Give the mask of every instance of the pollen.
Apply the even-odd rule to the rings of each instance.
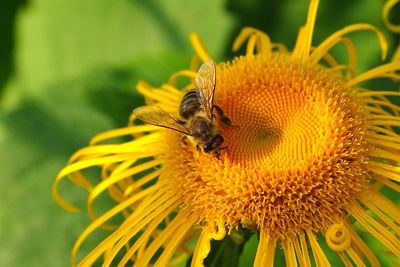
[[[322,66],[301,61],[282,53],[274,53],[267,55],[255,55],[237,58],[231,62],[220,64],[217,70],[217,79],[214,103],[220,106],[233,123],[231,127],[219,122],[219,128],[225,140],[224,147],[219,158],[199,151],[192,145],[184,144],[179,134],[165,131],[165,163],[167,175],[159,179],[167,179],[171,189],[202,219],[202,223],[223,222],[229,230],[239,226],[254,230],[263,228],[269,238],[285,240],[304,230],[325,231],[341,217],[343,212],[356,198],[366,184],[368,175],[368,158],[371,148],[365,140],[367,121],[366,114],[354,95],[352,88],[347,87],[345,79]]]

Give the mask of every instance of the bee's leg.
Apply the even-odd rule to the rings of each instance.
[[[187,140],[187,136],[185,135],[183,135],[181,139],[181,144],[184,144],[182,145],[187,146],[188,144]]]
[[[217,150],[213,152],[213,156],[219,160],[220,160],[220,152],[221,151]]]
[[[199,144],[196,144],[196,148],[198,152],[201,152],[201,148],[200,148]]]
[[[213,105],[213,109],[214,107],[216,111],[221,122],[225,124],[226,125],[231,126],[235,126],[237,125],[232,125],[232,121],[225,115],[222,109],[222,108],[217,105]]]
[[[185,121],[178,119],[176,120],[179,124],[184,126],[186,123]]]
[[[228,146],[223,146],[225,147],[222,147],[218,150],[225,150],[225,148],[228,153]]]
[[[218,159],[220,159],[220,155],[221,155],[220,151],[223,150],[227,149],[226,150],[228,153],[228,146],[224,146],[226,147],[222,147],[217,150],[213,152],[213,155]]]

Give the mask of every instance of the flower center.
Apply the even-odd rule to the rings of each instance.
[[[220,159],[208,154],[197,152],[194,146],[183,146],[175,133],[166,133],[168,140],[166,147],[166,168],[170,169],[168,182],[185,203],[191,206],[206,221],[224,221],[228,227],[234,227],[240,224],[250,229],[262,227],[273,238],[285,239],[304,229],[320,230],[325,229],[341,216],[343,209],[352,202],[367,180],[367,167],[369,148],[365,140],[366,124],[363,111],[349,89],[344,86],[343,78],[321,67],[294,60],[288,56],[279,54],[268,56],[249,56],[236,59],[231,63],[219,66],[217,73],[217,83],[215,101],[237,127],[227,126],[220,123],[220,130],[225,139],[226,150],[222,150]]]

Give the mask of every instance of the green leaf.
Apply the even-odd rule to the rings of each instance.
[[[258,239],[257,234],[253,234],[249,239],[244,245],[242,254],[240,258],[239,265],[240,266],[251,266],[253,265],[257,249],[258,243]]]
[[[142,78],[148,78],[156,84],[166,80],[173,71],[182,68],[187,59],[185,55],[171,54],[162,55],[142,56],[126,66],[115,67],[109,66],[97,69],[75,81],[67,82],[41,89],[40,93],[25,96],[15,105],[10,108],[3,108],[0,114],[0,160],[2,168],[0,170],[0,217],[1,229],[6,229],[0,236],[0,261],[6,266],[47,266],[70,266],[69,256],[73,243],[89,222],[86,214],[70,214],[60,208],[53,200],[50,193],[51,187],[57,173],[66,163],[69,156],[78,149],[88,144],[90,138],[100,132],[119,127],[124,127],[133,108],[143,103],[143,99],[134,89],[136,82]],[[69,183],[61,183],[61,192],[63,197],[84,209],[86,193]],[[83,247],[79,256],[85,255],[94,245],[99,243],[103,235],[96,233]],[[145,69],[152,66],[152,71]]]
[[[127,63],[144,54],[157,54],[169,52],[192,53],[192,49],[187,39],[188,34],[193,31],[197,31],[202,35],[213,53],[217,54],[222,47],[230,26],[230,20],[223,8],[222,1],[194,1],[190,2],[177,0],[170,1],[152,0],[145,1],[133,0],[118,1],[98,0],[88,0],[84,1],[76,0],[57,0],[53,1],[41,0],[33,0],[30,5],[21,12],[17,29],[18,35],[18,43],[16,53],[16,64],[18,80],[25,90],[39,90],[50,83],[77,77],[99,66],[104,65]],[[212,31],[209,25],[213,25]]]
[[[0,215],[1,229],[5,229],[0,236],[0,262],[6,266],[70,266],[69,256],[73,243],[89,221],[84,214],[69,214],[56,205],[50,194],[51,186],[57,173],[65,164],[69,156],[80,147],[85,146],[93,135],[105,130],[125,126],[130,112],[144,100],[134,90],[137,81],[144,79],[155,85],[165,82],[172,73],[189,66],[193,51],[186,37],[192,31],[198,31],[204,38],[211,53],[216,54],[222,49],[231,21],[220,1],[206,1],[189,3],[185,1],[159,1],[58,0],[54,1],[40,0],[31,0],[17,16],[15,34],[14,61],[15,71],[1,99],[0,132],[0,159],[2,167],[0,171]],[[68,183],[62,183],[62,196],[81,207],[86,194]],[[84,246],[79,256],[88,252],[102,237],[97,235]],[[212,32],[207,24],[202,23],[205,18],[215,26]]]
[[[232,267],[239,266],[240,258],[244,247],[246,243],[254,234],[254,233],[250,231],[245,229],[239,228],[239,232],[243,237],[242,241],[239,245],[236,238],[232,238],[228,234],[224,239],[220,240],[213,240],[211,243],[211,250],[208,256],[204,261],[204,265],[208,267]]]
[[[204,262],[204,265],[208,267],[234,267],[239,265],[239,259],[241,251],[238,245],[237,245],[229,238],[225,238],[220,241],[212,241],[211,249],[210,253]]]

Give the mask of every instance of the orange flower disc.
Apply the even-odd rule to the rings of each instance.
[[[215,103],[221,106],[237,127],[231,127],[220,124],[220,129],[225,139],[226,149],[222,150],[220,159],[197,151],[192,145],[186,146],[181,143],[179,135],[166,130],[167,141],[165,147],[167,174],[160,179],[167,179],[173,190],[202,218],[206,218],[203,223],[216,222],[226,222],[228,229],[240,225],[252,229],[263,227],[273,239],[285,239],[293,236],[305,228],[316,231],[325,230],[341,216],[343,211],[357,196],[367,181],[367,169],[369,146],[365,140],[366,128],[365,114],[352,93],[351,88],[346,88],[344,79],[322,67],[295,60],[286,55],[274,54],[237,58],[232,62],[218,67]]]

